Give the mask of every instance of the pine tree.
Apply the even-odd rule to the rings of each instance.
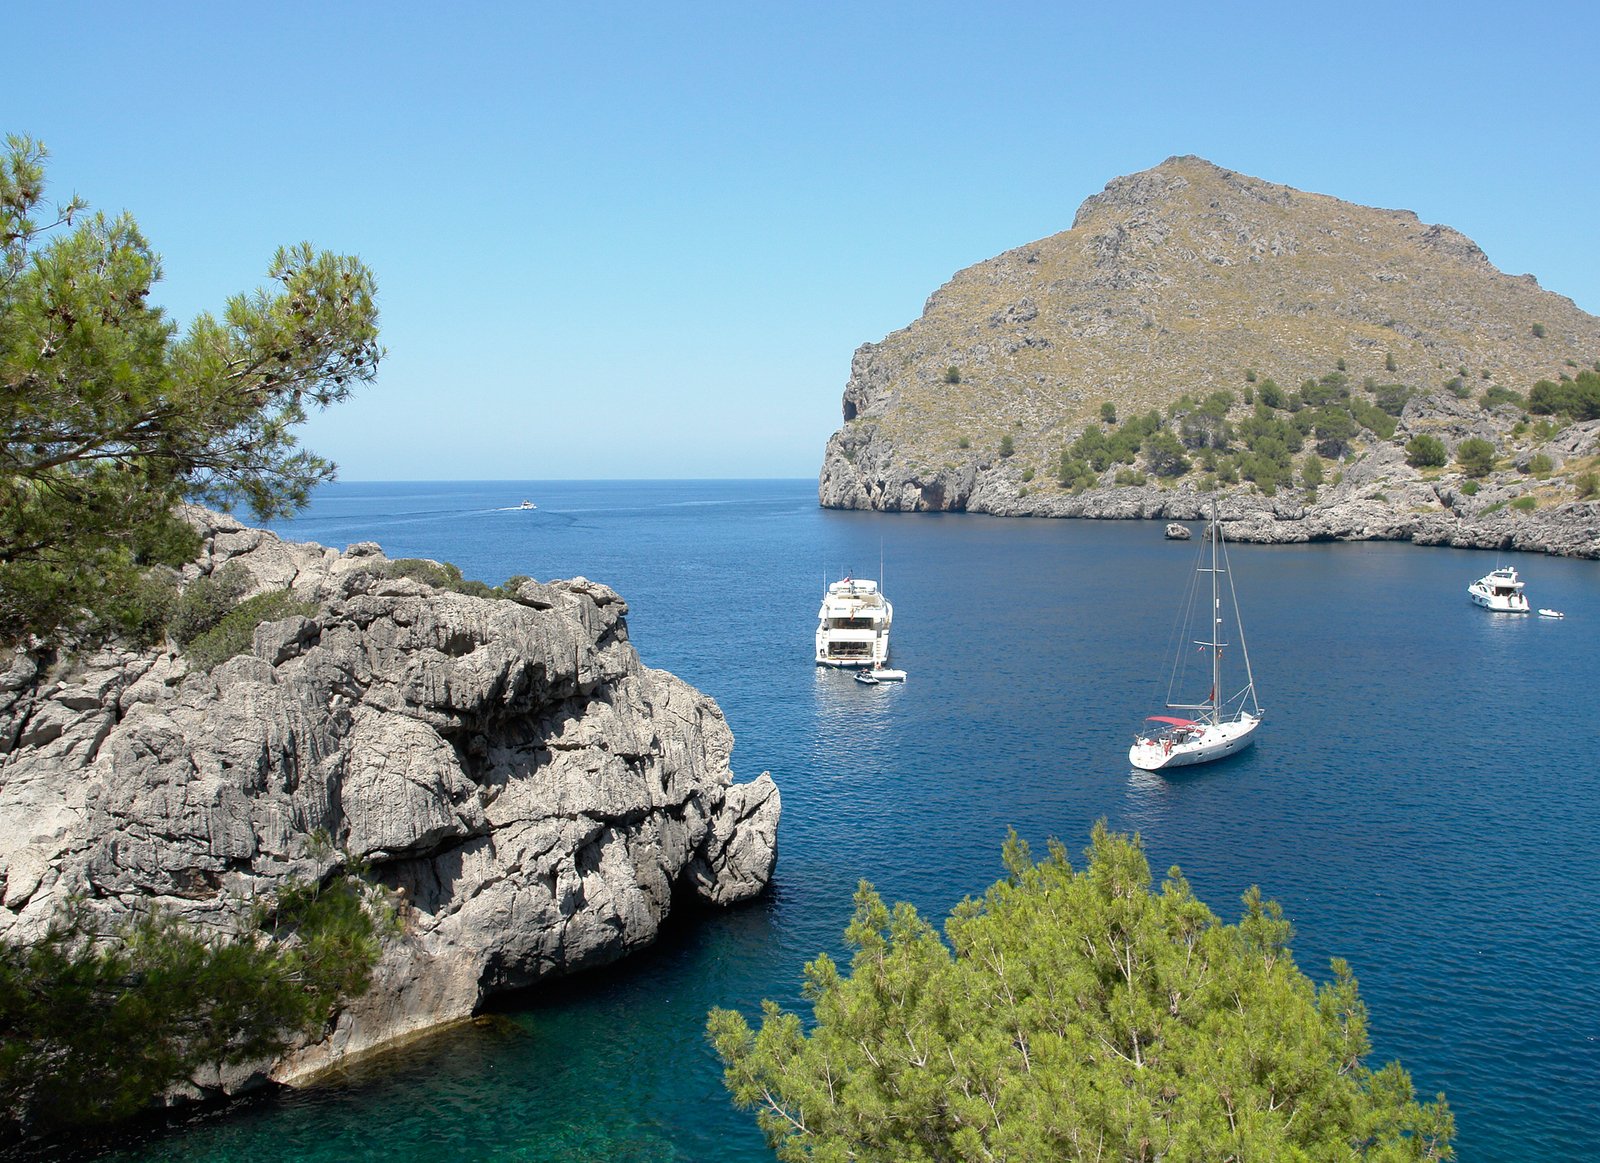
[[[374,278],[359,260],[299,246],[281,249],[267,271],[274,288],[231,298],[219,319],[202,313],[183,334],[148,297],[160,273],[160,260],[130,215],[90,214],[78,199],[45,211],[45,148],[26,137],[10,136],[0,164],[0,491],[0,641],[50,635],[62,626],[118,628],[138,619],[143,566],[187,561],[198,547],[193,532],[173,513],[176,502],[247,503],[262,519],[295,510],[335,470],[327,461],[298,448],[292,430],[313,407],[326,407],[373,378],[379,359]]]
[[[1398,1063],[1370,1071],[1366,1013],[1348,965],[1333,961],[1333,981],[1319,989],[1297,969],[1289,950],[1291,930],[1278,907],[1250,889],[1239,924],[1222,925],[1174,868],[1156,894],[1139,840],[1110,834],[1101,824],[1095,830],[1085,869],[1075,872],[1058,843],[1038,865],[1013,834],[1004,851],[1010,877],[956,908],[944,927],[947,942],[907,904],[890,908],[863,882],[846,938],[855,951],[847,975],[825,953],[806,966],[805,995],[814,1008],[814,1026],[766,1001],[758,1030],[732,1010],[713,1010],[707,1027],[736,1105],[752,1110],[781,1160],[1296,1159],[1451,1159],[1452,1118],[1444,1100],[1421,1104]]]

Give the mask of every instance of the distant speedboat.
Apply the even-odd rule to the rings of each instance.
[[[1149,715],[1130,748],[1129,761],[1138,769],[1150,771],[1209,762],[1230,756],[1250,746],[1263,715],[1258,702],[1232,580],[1222,548],[1223,539],[1214,500],[1212,518],[1206,534],[1210,557],[1202,550],[1189,598],[1187,622],[1196,638],[1180,647],[1169,685],[1168,710],[1189,711],[1193,718],[1170,715]],[[1172,697],[1183,683],[1182,666],[1193,645],[1209,656],[1200,680],[1210,686],[1203,699],[1191,702],[1173,702]],[[1242,661],[1246,685],[1230,696],[1223,686],[1223,651],[1236,645]],[[1231,624],[1237,643],[1224,641],[1225,619]],[[1223,606],[1220,579],[1226,577],[1228,604]],[[1209,578],[1209,587],[1203,587],[1200,578]]]
[[[826,587],[819,613],[815,641],[815,664],[844,668],[878,669],[887,662],[893,609],[874,581],[847,577]]]
[[[1530,613],[1530,603],[1523,592],[1524,584],[1518,577],[1515,568],[1501,566],[1468,586],[1469,599],[1475,604],[1494,612]]]
[[[520,503],[519,510],[533,510],[537,508],[537,506],[529,500],[525,499]]]

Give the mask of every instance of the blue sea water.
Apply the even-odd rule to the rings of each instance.
[[[1002,875],[999,849],[1009,827],[1037,846],[1056,835],[1077,854],[1097,818],[1141,834],[1155,872],[1180,864],[1199,896],[1230,921],[1250,884],[1281,902],[1294,927],[1297,963],[1321,982],[1333,956],[1350,961],[1370,1011],[1374,1065],[1398,1057],[1424,1096],[1445,1091],[1456,1115],[1462,1160],[1600,1158],[1600,743],[1597,739],[1600,563],[1386,544],[1233,546],[1230,554],[1267,722],[1243,757],[1167,777],[1129,771],[1131,729],[1162,700],[1172,615],[1193,566],[1193,547],[1163,540],[1159,524],[821,511],[812,481],[335,484],[279,533],[334,546],[375,539],[389,555],[448,559],[481,580],[586,576],[609,583],[628,599],[630,635],[647,664],[671,670],[718,699],[735,733],[738,778],[770,769],[784,793],[779,862],[772,892],[750,906],[678,920],[654,948],[620,966],[515,999],[485,1018],[345,1072],[334,1084],[198,1115],[119,1154],[119,1159],[681,1161],[771,1159],[751,1117],[731,1108],[701,1030],[713,1005],[753,1011],[766,996],[798,1009],[801,964],[824,949],[837,955],[859,878],[937,918]],[[824,578],[879,575],[895,608],[892,660],[911,674],[906,685],[869,688],[811,665],[815,613]],[[1534,605],[1565,609],[1565,621],[1488,614],[1468,604],[1464,587],[1499,561],[1523,572]]]

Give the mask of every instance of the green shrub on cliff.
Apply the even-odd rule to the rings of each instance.
[[[255,629],[264,623],[278,621],[296,615],[309,618],[318,608],[315,603],[295,601],[290,590],[284,589],[257,594],[239,603],[222,616],[216,624],[190,641],[183,651],[194,667],[208,671],[222,662],[249,651],[253,645]]]
[[[845,939],[855,952],[846,973],[825,953],[806,966],[804,995],[814,1010],[814,1024],[764,1001],[759,1029],[733,1010],[713,1010],[707,1028],[736,1106],[752,1110],[780,1160],[1338,1159],[1451,1159],[1454,1121],[1445,1101],[1418,1103],[1410,1078],[1397,1062],[1370,1070],[1366,1010],[1348,965],[1335,959],[1332,981],[1319,988],[1296,967],[1289,948],[1292,931],[1278,907],[1251,888],[1239,923],[1223,925],[1173,867],[1157,894],[1139,839],[1113,835],[1097,825],[1083,871],[1075,871],[1058,843],[1038,865],[1014,834],[1004,848],[1008,877],[953,910],[942,937],[907,903],[889,907],[862,881]]]
[[[1436,437],[1426,434],[1419,434],[1411,439],[1405,446],[1405,457],[1408,464],[1416,468],[1441,467],[1448,462],[1448,450],[1442,441]]]
[[[525,575],[515,575],[499,586],[492,586],[480,580],[466,578],[454,563],[415,558],[402,558],[384,562],[378,569],[382,576],[390,578],[408,578],[439,589],[481,598],[511,600],[520,584],[530,579]]]
[[[369,906],[362,881],[343,875],[325,886],[291,886],[251,917],[242,935],[230,941],[209,937],[159,912],[107,932],[99,931],[83,904],[71,905],[44,938],[26,947],[0,942],[0,1139],[53,1134],[126,1118],[148,1107],[161,1093],[207,1064],[244,1062],[277,1054],[296,1035],[323,1031],[342,1001],[366,991],[379,952],[377,924],[394,920],[386,909]]]
[[[1470,437],[1460,442],[1456,450],[1456,458],[1463,471],[1470,477],[1483,477],[1493,470],[1495,455],[1495,447],[1486,440],[1476,437]]]
[[[1534,385],[1528,397],[1528,408],[1533,414],[1562,416],[1572,420],[1585,421],[1600,418],[1600,373],[1585,370],[1572,379],[1563,379],[1559,382],[1540,380]]]
[[[1400,416],[1406,403],[1415,393],[1412,388],[1401,384],[1379,384],[1371,389],[1375,405],[1381,410],[1394,417]]]
[[[1150,471],[1161,477],[1178,477],[1188,472],[1191,466],[1190,462],[1184,454],[1184,446],[1177,437],[1167,431],[1163,430],[1150,435],[1143,443],[1143,450]]]
[[[1480,404],[1486,409],[1491,409],[1502,404],[1511,404],[1519,408],[1527,406],[1527,402],[1521,394],[1507,388],[1496,385],[1485,390],[1479,397]]]
[[[1098,484],[1097,475],[1092,467],[1085,461],[1076,457],[1068,450],[1062,450],[1059,456],[1057,475],[1058,484],[1064,488],[1070,488],[1075,492],[1081,492]]]
[[[260,517],[288,513],[303,505],[313,487],[333,476],[333,465],[297,447],[294,431],[309,409],[336,403],[373,377],[379,358],[374,279],[358,259],[314,252],[308,244],[278,251],[266,274],[275,289],[230,298],[219,319],[202,312],[183,334],[151,300],[160,260],[131,217],[90,214],[78,198],[53,207],[44,202],[46,150],[30,138],[11,136],[0,156],[0,489],[0,641],[120,632],[147,623],[139,591],[149,564],[179,565],[193,558],[199,538],[173,511],[179,500],[248,504]]]
[[[1353,398],[1346,403],[1350,413],[1359,424],[1370,431],[1380,439],[1387,441],[1393,436],[1397,426],[1396,418],[1376,405],[1357,398]]]
[[[237,604],[252,583],[252,575],[238,562],[229,562],[213,573],[194,579],[176,599],[167,622],[167,630],[181,647],[186,645],[215,627]]]
[[[1313,428],[1318,454],[1336,460],[1343,456],[1358,432],[1359,426],[1348,409],[1338,406],[1330,406],[1318,410],[1313,416]]]

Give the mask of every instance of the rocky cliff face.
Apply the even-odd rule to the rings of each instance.
[[[330,846],[367,862],[399,903],[403,934],[387,944],[370,992],[341,1015],[331,1036],[274,1066],[274,1077],[291,1081],[347,1055],[470,1014],[488,994],[608,962],[651,942],[677,898],[727,904],[762,892],[774,869],[780,796],[769,775],[734,785],[729,766],[733,738],[716,704],[670,674],[643,666],[627,638],[624,603],[609,587],[584,580],[523,584],[514,601],[470,597],[383,575],[378,547],[358,544],[345,552],[294,544],[197,509],[206,547],[191,576],[239,561],[261,590],[284,587],[319,606],[317,614],[259,626],[251,652],[197,674],[176,653],[107,651],[49,673],[17,654],[0,686],[0,936],[20,940],[38,932],[70,894],[112,917],[158,905],[200,926],[229,927],[241,902],[293,878],[319,878],[333,866]]]
[[[1367,208],[1227,171],[1186,156],[1113,182],[1081,205],[1071,229],[963,270],[930,297],[918,321],[855,352],[843,400],[843,425],[829,441],[818,483],[823,506],[891,511],[966,510],[1003,514],[1084,515],[1185,506],[1170,488],[1133,498],[1108,470],[1088,494],[1065,493],[1054,484],[1059,454],[1112,404],[1123,418],[1224,389],[1235,394],[1234,423],[1250,412],[1243,391],[1258,378],[1273,377],[1287,389],[1338,369],[1353,384],[1407,384],[1415,393],[1392,436],[1359,438],[1342,461],[1376,460],[1357,476],[1365,491],[1326,489],[1316,499],[1251,496],[1249,487],[1228,489],[1245,508],[1293,511],[1313,536],[1360,536],[1363,527],[1481,544],[1513,538],[1532,547],[1600,556],[1600,514],[1575,502],[1570,480],[1600,453],[1593,431],[1513,433],[1521,409],[1478,405],[1472,397],[1495,386],[1524,394],[1540,379],[1557,380],[1600,359],[1600,321],[1524,276],[1502,274],[1469,238],[1407,212]],[[1441,437],[1450,451],[1470,434],[1490,439],[1507,463],[1485,486],[1500,501],[1533,495],[1539,507],[1502,532],[1502,518],[1476,524],[1487,504],[1465,502],[1460,474],[1419,473],[1390,453],[1421,432]],[[1556,483],[1530,481],[1519,469],[1541,452],[1553,459]],[[1413,513],[1390,493],[1416,493],[1430,520]]]

